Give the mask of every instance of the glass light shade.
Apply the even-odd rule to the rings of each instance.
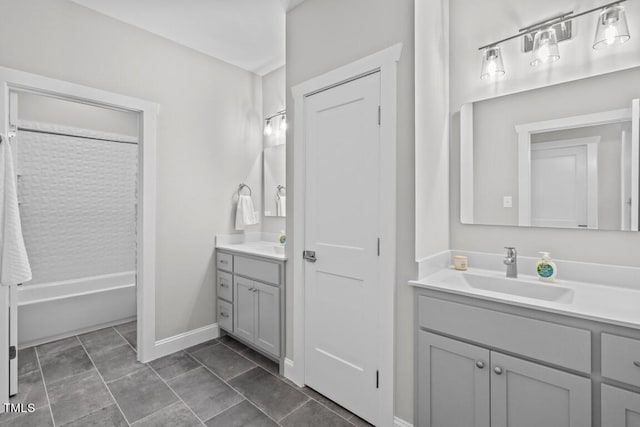
[[[624,8],[620,5],[614,5],[603,10],[599,15],[596,29],[596,33],[593,48],[598,49],[606,48],[615,44],[622,44],[629,40],[630,36]]]
[[[273,127],[271,121],[272,120],[267,120],[266,123],[264,130],[264,134],[267,136],[271,136],[273,133]]]
[[[560,59],[556,33],[553,28],[548,28],[539,31],[535,34],[533,48],[533,57],[530,64],[533,66],[537,66],[542,64],[555,62]]]
[[[283,133],[284,132],[287,130],[287,124],[286,117],[284,114],[281,116],[280,123],[280,129]]]
[[[491,77],[505,75],[505,70],[500,47],[495,46],[487,48],[483,51],[481,78],[483,81]]]

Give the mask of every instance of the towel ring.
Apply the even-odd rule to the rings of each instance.
[[[286,196],[286,187],[282,185],[278,185],[277,188],[277,192],[276,192],[278,200],[284,195]],[[282,193],[283,189],[285,193],[283,195]]]
[[[237,192],[239,197],[241,195],[241,191],[245,188],[247,188],[249,192],[249,196],[253,195],[252,194],[252,191],[250,187],[247,184],[241,183],[238,188],[238,190]]]

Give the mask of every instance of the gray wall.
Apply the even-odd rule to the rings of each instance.
[[[414,4],[413,0],[308,0],[287,14],[287,105],[293,105],[290,89],[297,84],[400,42],[404,45],[398,71],[397,196],[397,276],[395,285],[397,289],[395,326],[396,330],[396,414],[406,420],[412,420],[413,396],[412,373],[413,359],[412,336],[412,294],[406,282],[416,277],[417,271],[414,256],[415,251],[414,154]],[[291,328],[292,310],[291,293],[289,290],[287,306],[287,353],[290,358],[292,352],[292,337]],[[287,160],[289,195],[293,194],[292,170],[295,142],[288,145]],[[291,195],[288,204],[287,230],[290,238],[293,224],[296,219],[291,217]],[[292,274],[289,266],[287,274],[287,283],[290,290]],[[291,126],[288,135],[290,143],[293,135]],[[292,112],[289,112],[290,123],[293,119]]]
[[[518,225],[518,136],[515,125],[607,111],[631,107],[631,99],[640,97],[640,67],[627,70],[485,100],[473,103],[474,127],[474,223],[479,224]],[[599,196],[599,229],[620,229],[620,200],[615,201],[612,197],[620,194],[620,166],[621,124],[542,133],[532,135],[532,142],[539,142],[593,136],[602,136],[598,154]],[[513,208],[503,208],[503,196],[513,196]]]
[[[285,94],[285,83],[286,72],[284,66],[262,76],[263,103],[263,112],[265,117],[270,116],[281,110],[286,109]],[[286,219],[281,217],[266,217],[263,215],[263,231],[268,232],[279,233],[285,230],[286,226]],[[270,136],[264,136],[264,147],[266,148],[286,141],[286,135],[274,135]],[[265,198],[271,196],[264,194]]]
[[[232,232],[235,190],[240,182],[247,182],[258,194],[257,201],[261,200],[262,99],[260,78],[251,73],[183,47],[65,0],[0,0],[0,10],[5,18],[0,28],[0,65],[156,102],[162,105],[158,120],[157,241],[156,340],[214,323],[216,319],[214,299],[214,234]]]
[[[461,225],[459,218],[459,110],[462,103],[474,101],[633,67],[640,64],[640,39],[636,36],[624,45],[602,51],[592,50],[595,17],[590,15],[577,20],[574,39],[560,44],[561,60],[549,66],[536,68],[529,66],[529,56],[520,52],[521,45],[516,41],[505,43],[503,50],[507,74],[499,81],[481,81],[479,77],[481,58],[478,47],[510,35],[528,24],[566,10],[580,11],[599,6],[601,2],[593,0],[580,1],[577,8],[575,2],[564,0],[493,0],[481,2],[471,2],[463,0],[450,0],[450,36],[451,46],[450,79],[452,128],[450,173],[451,187],[451,247],[455,249],[501,253],[505,245],[516,246],[522,255],[534,256],[541,250],[549,251],[558,259],[636,266],[640,266],[640,258],[637,250],[640,244],[640,233],[608,231],[568,230],[470,225]],[[631,34],[640,33],[640,5],[636,2],[625,2]]]

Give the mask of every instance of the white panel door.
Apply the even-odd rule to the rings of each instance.
[[[419,427],[490,427],[490,354],[489,350],[423,331],[419,331],[418,394]]]
[[[580,146],[542,149],[532,149],[531,156],[531,224],[535,226],[560,227],[588,227],[588,189],[587,145]]]
[[[580,427],[591,426],[591,383],[589,379],[498,353],[492,351],[491,356],[492,377],[491,382],[491,427],[497,427]]]
[[[377,331],[380,321],[392,322],[393,319],[378,319],[379,268],[378,243],[379,230],[380,142],[378,117],[380,101],[380,73],[374,73],[305,98],[306,159],[305,230],[305,249],[316,252],[317,262],[305,262],[305,383],[363,418],[375,424],[377,420],[377,385],[378,351]]]

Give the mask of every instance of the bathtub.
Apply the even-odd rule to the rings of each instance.
[[[136,290],[135,271],[115,274],[104,275],[58,282],[20,286],[17,291],[18,337],[18,347],[23,348],[99,329],[105,327],[133,320],[136,316]]]

